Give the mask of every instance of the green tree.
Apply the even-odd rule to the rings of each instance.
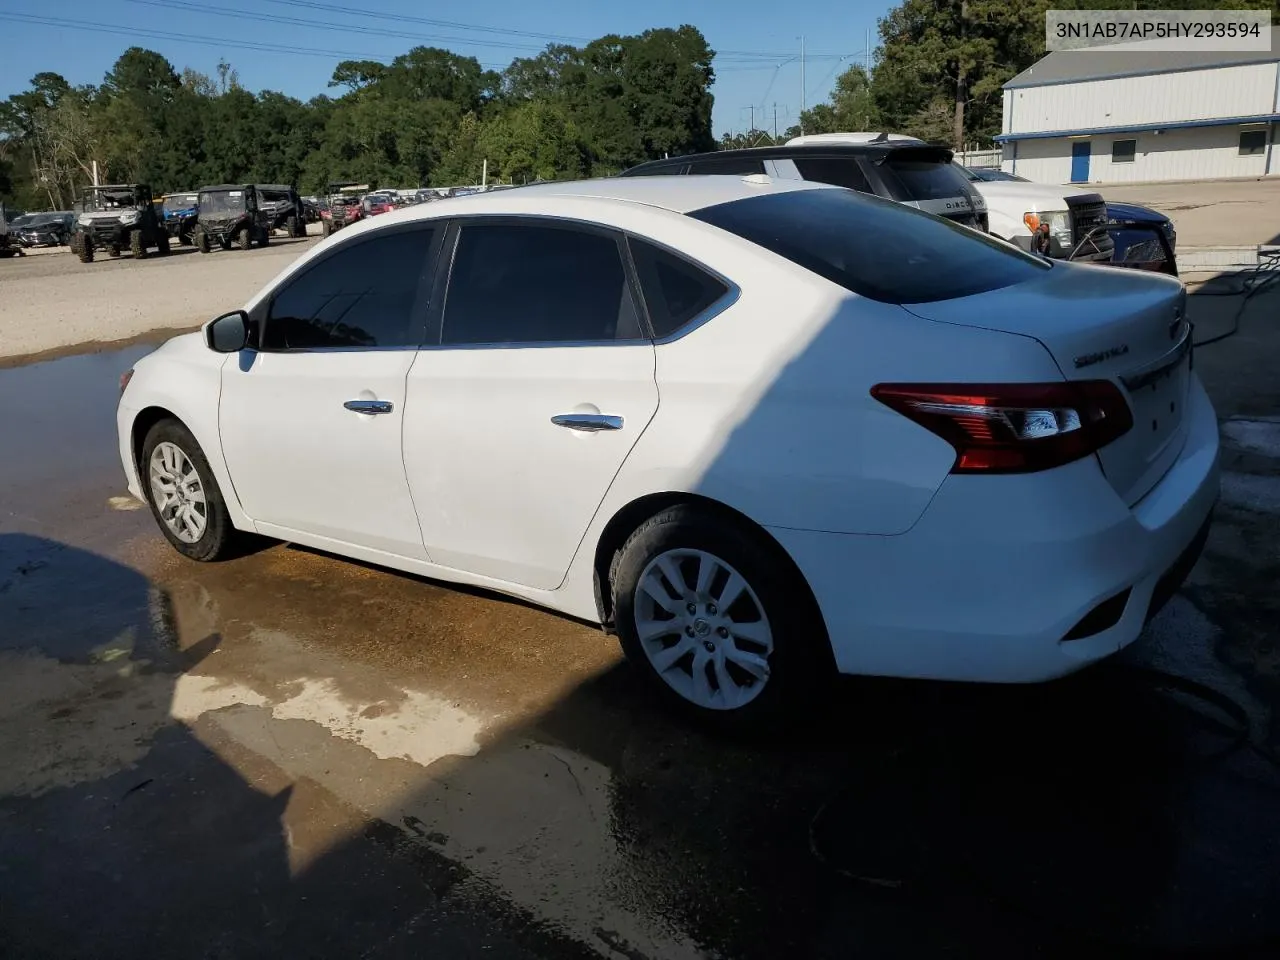
[[[801,123],[795,132],[797,136],[800,128],[807,134],[859,131],[871,131],[879,129],[880,114],[872,87],[871,78],[864,67],[855,64],[838,76],[828,102],[819,104],[801,113]]]

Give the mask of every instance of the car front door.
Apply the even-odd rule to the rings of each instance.
[[[454,249],[443,309],[433,312],[434,345],[421,350],[408,378],[405,429],[405,465],[428,552],[433,563],[507,582],[550,590],[560,585],[583,535],[620,467],[656,411],[655,349],[642,324],[620,237],[611,232],[548,218],[469,219],[454,227],[445,247]]]
[[[426,559],[404,470],[401,445],[406,379],[425,328],[426,311],[440,232],[430,225],[417,224],[381,231],[341,244],[288,279],[259,310],[259,349],[244,351],[224,364],[219,419],[223,450],[236,496],[263,533],[287,539],[298,533],[409,558]]]

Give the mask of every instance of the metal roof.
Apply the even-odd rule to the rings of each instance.
[[[1144,49],[1139,45],[1126,45],[1126,49],[1111,51],[1094,49],[1052,52],[1004,84],[1005,90],[1135,76],[1181,72],[1280,61],[1280,33],[1274,25],[1271,29],[1271,51],[1165,51]]]

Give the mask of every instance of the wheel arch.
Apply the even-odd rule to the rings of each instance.
[[[802,595],[800,600],[805,605],[826,642],[820,645],[830,658],[830,664],[834,670],[834,658],[824,617],[810,586],[799,567],[786,549],[764,527],[742,512],[718,500],[690,492],[668,491],[648,494],[631,501],[617,510],[605,525],[596,544],[593,562],[593,587],[599,620],[606,630],[612,632],[614,624],[612,594],[609,588],[611,567],[615,556],[633,532],[649,519],[664,510],[677,505],[695,506],[742,527],[758,539],[788,571]]]
[[[180,423],[189,430],[192,429],[177,414],[163,406],[151,405],[140,410],[134,417],[130,430],[130,450],[132,461],[140,476],[142,471],[142,449],[147,433],[158,423],[166,419],[172,419]]]

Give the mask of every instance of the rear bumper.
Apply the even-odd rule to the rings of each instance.
[[[1192,381],[1187,439],[1178,460],[1145,497],[1130,509],[1113,490],[1093,457],[1042,474],[1006,477],[949,476],[915,527],[896,537],[870,537],[779,529],[770,530],[806,576],[824,616],[838,669],[845,673],[990,682],[1033,682],[1064,675],[1117,651],[1137,639],[1149,617],[1175,591],[1198,556],[1218,492],[1218,431],[1214,410],[1197,378]],[[1123,612],[1104,629],[1073,640],[1064,639],[1097,605],[1129,590]]]

